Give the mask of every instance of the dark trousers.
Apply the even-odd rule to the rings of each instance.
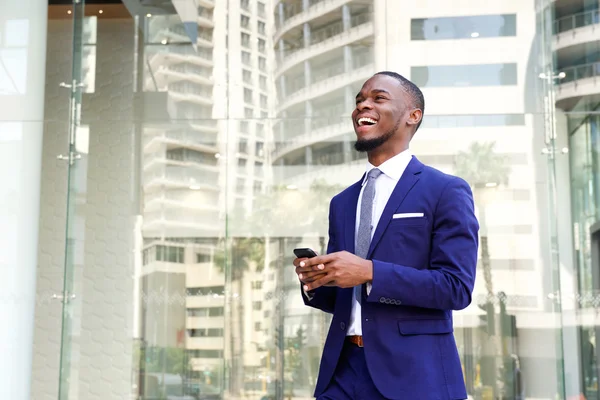
[[[364,352],[364,348],[362,348],[350,343],[345,344],[332,381],[323,393],[316,400],[386,400],[375,387],[367,368]]]

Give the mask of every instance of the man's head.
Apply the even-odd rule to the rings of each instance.
[[[421,124],[424,110],[424,98],[420,89],[404,77],[394,72],[383,71],[377,73],[363,84],[361,90],[356,97],[356,107],[352,114],[353,123],[357,138],[355,145],[356,150],[368,152],[380,148],[385,144],[391,150],[403,151],[406,147]]]

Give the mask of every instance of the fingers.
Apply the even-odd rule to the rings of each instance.
[[[308,271],[310,272],[299,273],[298,276],[301,282],[306,283],[310,283],[325,275],[326,275],[326,273],[321,271]]]
[[[306,283],[303,287],[305,291],[310,291],[322,286],[324,286],[328,284],[331,284],[333,281],[332,277],[328,274],[324,274],[323,276],[318,278],[314,281],[310,283]]]
[[[301,262],[308,259],[309,258],[296,258],[295,260],[294,258],[293,265],[297,268],[299,267]]]

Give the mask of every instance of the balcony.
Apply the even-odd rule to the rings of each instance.
[[[286,184],[293,183],[295,186],[304,188],[309,187],[315,180],[323,180],[340,185],[348,185],[356,182],[364,171],[366,160],[366,155],[359,153],[352,153],[353,159],[346,163],[342,163],[343,154],[332,155],[331,158],[338,158],[340,163],[332,165],[309,165],[287,166],[279,166],[273,167],[274,171],[275,184]]]
[[[335,65],[329,68],[325,71],[320,71],[321,75],[315,75],[315,83],[309,86],[299,90],[292,94],[286,97],[279,107],[280,112],[296,104],[312,99],[320,97],[326,94],[344,87],[354,82],[360,81],[361,82],[367,80],[374,72],[374,64],[370,64],[346,73],[345,74],[343,66]]]
[[[211,196],[212,192],[202,192],[196,191],[183,190],[179,191],[163,191],[152,193],[148,193],[144,195],[144,211],[153,211],[159,209],[174,208],[213,212],[218,212],[220,209],[218,201],[218,195]],[[198,194],[201,196],[196,196]]]
[[[301,4],[293,5],[284,8],[284,20],[283,24],[279,24],[279,16],[275,15],[276,26],[277,30],[274,37],[274,42],[276,42],[287,32],[292,29],[321,16],[325,15],[338,9],[351,0],[310,0],[309,4],[309,8],[305,11],[302,10]],[[277,9],[275,11],[277,14]]]
[[[189,232],[194,231],[198,232],[198,237],[204,236],[200,233],[204,233],[213,232],[210,236],[214,236],[225,226],[225,220],[220,218],[217,212],[196,211],[187,209],[178,209],[174,208],[157,211],[152,211],[144,212],[143,216],[144,218],[143,229],[145,233],[152,231],[163,231],[170,228],[180,228],[187,229]]]
[[[202,6],[198,7],[198,25],[202,27],[206,27],[213,28],[214,26],[213,18],[214,18],[213,12],[212,8],[206,8]]]
[[[148,153],[156,150],[158,145],[162,144],[173,145],[173,147],[183,147],[206,152],[215,153],[219,150],[216,147],[216,136],[214,133],[218,132],[216,128],[217,120],[204,120],[195,123],[206,128],[201,132],[185,130],[167,130],[158,134],[146,135],[144,142],[144,152]]]
[[[307,60],[337,48],[340,48],[371,36],[375,33],[371,19],[371,14],[362,14],[352,18],[353,24],[349,30],[344,31],[340,22],[319,31],[315,32],[316,36],[312,38],[310,47],[296,49],[292,52],[288,53],[283,59],[279,56],[279,66],[276,71],[277,78],[278,77],[292,67]]]
[[[210,190],[219,191],[218,175],[215,173],[211,173],[193,168],[177,166],[166,165],[162,168],[144,173],[144,188],[149,189],[153,187],[182,188],[187,188],[197,190]]]
[[[191,103],[204,105],[207,106],[213,106],[213,95],[212,90],[208,90],[203,88],[194,87],[193,84],[186,85],[185,83],[182,85],[175,85],[169,86],[168,92],[170,97],[177,102],[182,101],[186,101]]]
[[[553,50],[555,51],[576,45],[592,42],[600,40],[600,10],[593,10],[587,12],[575,14],[555,20],[553,29],[554,31]]]
[[[204,7],[212,9],[214,8],[215,4],[214,0],[198,0],[198,5]]]
[[[557,88],[556,97],[558,104],[562,109],[564,107],[569,108],[567,100],[596,94],[600,94],[600,62],[584,64],[564,69],[559,72],[564,72],[565,77]]]
[[[302,133],[291,138],[281,142],[283,144],[276,148],[272,155],[274,161],[300,148],[319,142],[326,142],[332,139],[352,132],[353,130],[349,117],[343,117],[339,116],[328,118],[314,118],[311,122],[315,129],[305,133],[305,129],[301,129]]]

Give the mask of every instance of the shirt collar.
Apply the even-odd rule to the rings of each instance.
[[[378,168],[381,172],[395,181],[399,181],[404,171],[412,158],[412,153],[410,149],[406,149],[406,150],[398,154],[384,162]],[[362,182],[363,187],[366,182],[368,172],[372,169],[376,167],[367,161],[366,172]]]

